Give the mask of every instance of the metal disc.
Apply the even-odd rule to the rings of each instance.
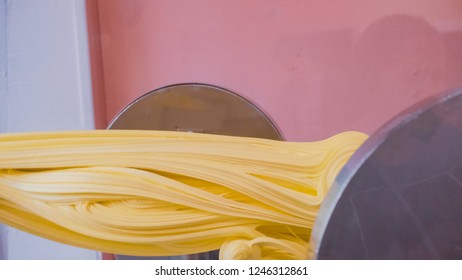
[[[281,133],[268,117],[252,103],[236,94],[222,88],[204,84],[177,84],[155,90],[139,98],[130,104],[119,113],[109,125],[108,129],[128,129],[151,130],[184,131],[189,132],[263,138],[277,140],[283,140]],[[116,259],[218,259],[218,251],[175,257],[144,257],[116,255]]]
[[[118,114],[109,126],[110,129],[134,129],[180,131],[184,131],[237,136],[255,137],[278,140],[282,140],[281,134],[271,120],[259,109],[249,101],[230,91],[214,86],[202,84],[178,84],[157,89],[139,98],[130,104]]]
[[[394,119],[376,132],[359,148],[340,173],[322,205],[311,237],[317,259],[462,259],[462,89],[436,96],[414,106]]]

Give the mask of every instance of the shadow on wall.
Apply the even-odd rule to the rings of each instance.
[[[402,104],[412,104],[419,100],[444,90],[447,83],[447,66],[445,44],[441,35],[435,28],[422,18],[408,15],[395,15],[382,18],[368,26],[358,39],[355,45],[354,54],[354,70],[358,87],[358,98],[362,99],[367,104],[376,104],[380,106],[389,107],[391,112],[404,109]],[[389,118],[393,115],[384,110]]]
[[[381,18],[367,27],[357,40],[355,44],[354,55],[354,70],[356,83],[358,87],[358,93],[357,98],[361,99],[365,104],[371,104],[377,107],[382,107],[382,118],[371,113],[368,118],[380,125],[407,107],[439,92],[461,86],[462,82],[460,78],[462,71],[462,56],[460,52],[462,45],[462,25],[454,26],[432,25],[422,18],[408,15],[394,15]]]
[[[277,118],[280,126],[286,129],[292,126],[299,127],[310,127],[309,134],[303,139],[310,139],[310,135],[329,135],[345,129],[355,129],[371,133],[391,117],[416,102],[441,91],[461,85],[460,74],[462,70],[462,55],[459,50],[462,44],[461,26],[432,25],[423,18],[409,15],[391,15],[379,19],[357,32],[349,29],[326,32],[303,32],[287,34],[277,40],[273,52],[275,61],[287,72],[281,92],[291,93],[281,95],[278,104],[291,112],[290,118]],[[302,107],[299,100],[305,100]]]

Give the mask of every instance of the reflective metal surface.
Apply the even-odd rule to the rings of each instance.
[[[322,206],[311,237],[317,259],[462,259],[462,90],[455,90],[424,101],[411,108],[397,117],[373,134],[348,162],[338,177]]]
[[[108,129],[131,129],[154,130],[184,131],[235,136],[255,137],[279,140],[283,140],[282,135],[268,117],[259,109],[249,101],[230,91],[214,86],[202,84],[178,84],[155,90],[139,98],[130,104],[117,115],[110,125]],[[218,259],[218,251],[209,252],[185,256],[169,257],[141,257],[117,255],[116,259]]]
[[[178,84],[154,90],[136,100],[119,113],[109,126],[110,129],[136,129],[182,131],[186,131],[235,136],[244,136],[280,140],[282,136],[276,127],[264,113],[249,101],[228,90],[210,85],[200,84]]]

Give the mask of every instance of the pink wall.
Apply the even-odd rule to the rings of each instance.
[[[226,0],[87,0],[92,44],[94,89],[100,128],[131,101],[143,94],[159,87],[175,83],[194,82],[210,83],[230,89],[253,101],[269,114],[281,129],[287,140],[304,141],[320,139],[344,130],[357,130],[370,133],[398,112],[419,100],[442,90],[462,85],[462,2],[458,0],[413,0],[379,1],[359,0],[355,1],[331,0],[256,0],[248,1]]]

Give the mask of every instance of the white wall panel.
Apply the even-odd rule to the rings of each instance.
[[[5,45],[0,48],[5,57],[1,70],[8,75],[2,79],[2,91],[0,97],[0,131],[14,132],[33,131],[93,129],[93,116],[86,22],[84,0],[0,0],[0,10],[4,15],[1,19],[6,22],[0,26],[0,37]],[[99,259],[99,253],[69,246],[46,240],[9,227],[0,232],[0,240],[7,245],[3,247],[3,258],[14,259]]]
[[[6,0],[0,0],[0,134],[6,130],[6,72],[7,65],[6,64]],[[4,225],[0,224],[0,259],[6,258],[7,248],[6,231],[7,229]]]
[[[6,130],[6,97],[7,91],[6,93],[7,87],[7,63],[6,59],[7,55],[6,46],[7,46],[6,41],[6,0],[0,0],[0,133]]]

